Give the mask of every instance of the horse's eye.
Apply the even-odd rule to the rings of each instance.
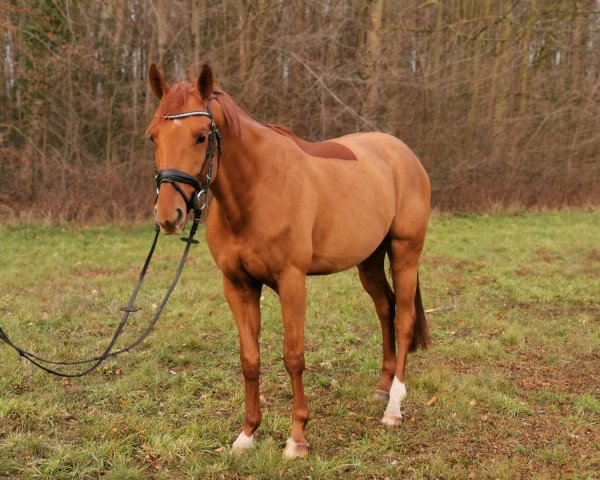
[[[198,144],[202,144],[206,140],[206,136],[203,134],[201,134],[197,137],[196,142]]]

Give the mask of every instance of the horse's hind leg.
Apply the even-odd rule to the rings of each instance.
[[[382,419],[383,424],[396,425],[402,421],[401,404],[406,397],[405,378],[406,363],[409,350],[414,350],[419,343],[424,348],[427,344],[428,340],[426,324],[418,290],[418,279],[417,275],[418,263],[424,239],[415,237],[392,238],[390,259],[394,289],[396,297],[396,312],[394,322],[397,345],[397,362],[388,405]]]
[[[395,308],[395,299],[394,294],[388,283],[385,272],[384,262],[386,251],[389,247],[389,239],[386,239],[373,254],[358,266],[359,277],[365,290],[371,297],[381,324],[383,343],[383,358],[381,372],[381,376],[374,393],[374,397],[385,400],[389,399],[389,394],[396,368],[394,320]]]

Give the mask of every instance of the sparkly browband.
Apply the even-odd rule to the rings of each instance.
[[[188,112],[162,116],[165,119],[171,119],[169,120],[177,119],[186,118],[194,116],[204,116],[212,119],[212,115],[210,112],[204,111],[192,111]]]

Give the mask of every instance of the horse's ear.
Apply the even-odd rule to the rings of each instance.
[[[169,91],[169,87],[162,75],[154,63],[149,67],[148,78],[150,88],[153,94],[159,99],[160,99]]]
[[[210,95],[213,91],[214,84],[212,70],[207,64],[203,64],[201,72],[198,78],[197,85],[200,94],[203,100],[207,100]]]

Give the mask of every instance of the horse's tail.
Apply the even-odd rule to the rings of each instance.
[[[416,316],[413,329],[413,336],[409,351],[414,351],[418,348],[426,349],[430,343],[430,338],[425,313],[422,302],[420,290],[418,274],[417,275],[417,283],[414,303],[415,303]]]

